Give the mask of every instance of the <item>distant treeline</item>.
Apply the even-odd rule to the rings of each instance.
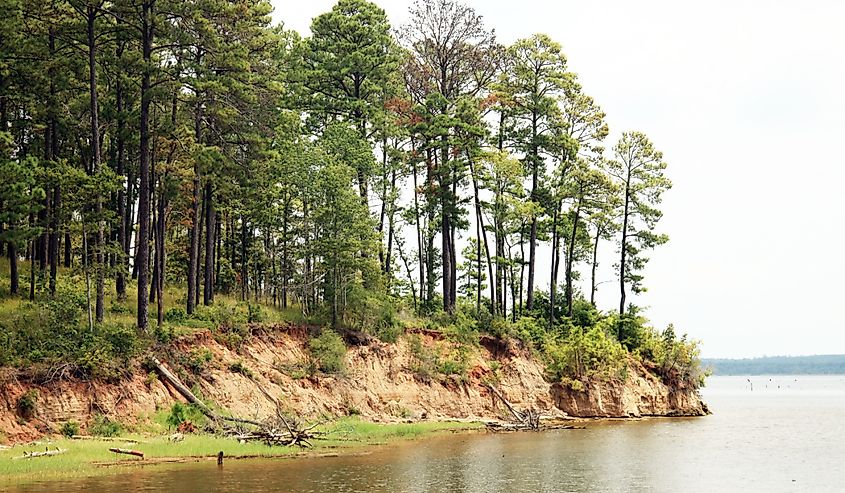
[[[845,374],[845,355],[816,355],[792,357],[781,356],[746,359],[702,359],[703,366],[711,368],[714,375],[757,375],[780,374]]]

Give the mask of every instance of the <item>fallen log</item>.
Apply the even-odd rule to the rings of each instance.
[[[535,411],[529,409],[524,412],[517,411],[513,406],[501,393],[494,385],[488,383],[487,385],[493,394],[504,403],[515,419],[516,423],[514,429],[528,429],[536,431],[539,431],[540,427],[540,415]]]
[[[25,452],[22,456],[14,457],[12,459],[29,459],[33,458],[53,456],[61,454],[67,451],[67,449],[61,449],[57,448],[54,450],[46,450],[46,448],[44,452]]]
[[[227,421],[242,424],[248,424],[261,427],[262,423],[255,421],[239,418],[219,415],[209,408],[200,400],[180,381],[178,377],[171,372],[155,357],[151,357],[151,361],[165,380],[169,383],[190,403],[194,405],[205,415],[214,421]]]
[[[194,405],[206,416],[214,422],[224,421],[255,426],[257,430],[247,431],[242,427],[230,427],[227,431],[229,435],[240,441],[260,440],[271,446],[276,445],[291,446],[296,445],[303,448],[312,446],[311,441],[322,437],[326,433],[313,431],[321,422],[306,426],[297,419],[285,417],[281,410],[281,404],[261,386],[257,380],[253,379],[263,394],[276,405],[276,419],[269,418],[266,422],[261,422],[245,419],[220,415],[211,410],[201,401],[171,372],[154,356],[149,359],[161,375],[163,379],[179,392],[187,401]]]
[[[140,457],[142,460],[144,457],[144,453],[140,451],[127,449],[117,448],[109,448],[109,452],[110,451],[114,453],[130,455]]]
[[[135,444],[142,443],[138,440],[129,438],[111,437],[105,437],[82,435],[72,435],[71,438],[75,440],[90,440],[112,442],[130,443]]]

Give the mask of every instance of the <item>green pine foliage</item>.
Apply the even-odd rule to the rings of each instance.
[[[668,381],[695,383],[700,377],[696,345],[671,331],[656,333],[627,297],[645,291],[648,257],[669,239],[659,228],[662,195],[671,188],[663,155],[643,132],[619,132],[617,144],[604,150],[610,132],[602,109],[580,82],[560,43],[538,32],[504,47],[477,11],[459,0],[421,0],[410,6],[407,26],[392,25],[384,9],[368,0],[342,0],[313,20],[308,37],[272,22],[270,0],[155,0],[91,2],[11,0],[3,7],[0,71],[0,364],[67,377],[119,380],[150,351],[169,351],[181,336],[203,330],[235,352],[257,331],[276,323],[308,323],[328,328],[311,341],[311,368],[332,374],[343,371],[343,334],[360,333],[395,343],[407,327],[441,329],[451,346],[418,357],[419,374],[463,376],[482,335],[520,339],[547,359],[552,379],[617,378],[631,356]],[[598,264],[616,265],[620,292],[618,316],[596,305]],[[187,375],[201,375],[214,363],[199,354],[180,354]]]

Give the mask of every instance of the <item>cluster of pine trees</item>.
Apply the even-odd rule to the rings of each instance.
[[[55,295],[60,264],[84,272],[89,300],[89,321],[103,321],[105,289],[125,299],[129,285],[137,285],[137,327],[146,330],[153,315],[163,322],[163,285],[185,285],[187,314],[224,292],[309,312],[324,308],[337,325],[351,299],[360,293],[404,297],[419,313],[456,310],[459,293],[495,316],[512,317],[538,310],[538,285],[549,285],[547,317],[572,316],[574,298],[582,295],[594,304],[599,244],[615,242],[621,313],[626,310],[626,291],[641,291],[645,252],[668,238],[655,232],[661,194],[671,186],[661,154],[641,132],[624,133],[610,151],[603,148],[608,131],[603,111],[582,87],[557,42],[538,34],[503,47],[473,9],[457,0],[419,0],[410,7],[410,23],[393,30],[383,9],[365,0],[343,0],[313,20],[310,38],[271,24],[268,0],[1,0],[0,19],[0,246],[10,262],[11,294],[19,294],[20,259],[31,259],[29,298]],[[578,293],[579,268],[587,267],[592,280],[589,292]],[[538,265],[539,248],[551,248],[551,265]]]

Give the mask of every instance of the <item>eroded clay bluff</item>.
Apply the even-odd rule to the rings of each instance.
[[[699,416],[708,412],[696,389],[671,389],[632,359],[625,381],[587,383],[583,392],[545,381],[544,368],[521,343],[484,337],[472,357],[467,379],[453,377],[425,378],[412,370],[417,359],[406,336],[393,345],[379,342],[350,347],[346,355],[346,370],[342,376],[292,378],[285,369],[307,360],[307,329],[299,327],[254,328],[254,335],[236,352],[217,342],[207,330],[174,342],[172,355],[207,347],[213,356],[211,365],[193,382],[204,398],[238,416],[260,419],[274,413],[277,399],[285,410],[310,418],[358,413],[365,419],[374,421],[463,419],[470,420],[507,419],[507,411],[486,385],[491,381],[517,409],[533,408],[550,417]],[[84,429],[97,413],[130,425],[142,425],[154,413],[184,399],[160,379],[151,378],[139,363],[131,378],[119,383],[90,382],[64,378],[39,385],[19,378],[12,370],[0,374],[0,428],[7,443],[31,440],[57,430],[65,421],[77,421]],[[36,417],[24,421],[17,413],[18,398],[32,388],[38,392]],[[445,343],[437,333],[418,332],[419,341],[429,349]],[[235,361],[250,369],[251,377],[229,370]],[[171,369],[177,364],[172,360],[162,360]]]

